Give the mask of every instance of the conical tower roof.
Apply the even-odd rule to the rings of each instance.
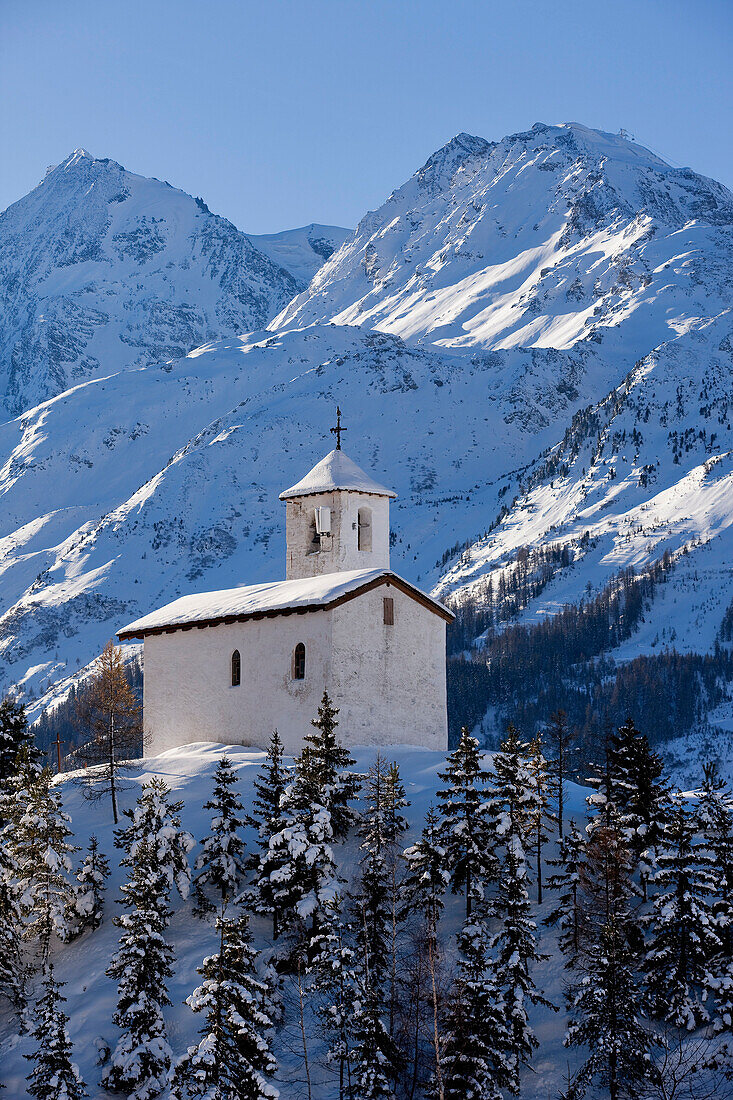
[[[285,500],[307,495],[325,493],[337,490],[352,491],[395,498],[396,493],[375,481],[340,449],[336,448],[328,454],[300,481],[280,494],[280,499]]]

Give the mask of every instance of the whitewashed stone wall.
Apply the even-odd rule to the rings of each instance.
[[[383,585],[331,610],[281,616],[227,625],[147,636],[144,647],[144,723],[149,754],[199,740],[266,747],[273,728],[278,728],[288,753],[298,753],[326,686],[340,710],[340,734],[347,745],[415,744],[443,750],[447,745],[445,670],[445,622],[433,613],[391,586]],[[306,645],[306,676],[304,681],[292,680],[292,653],[298,641]],[[234,648],[241,654],[241,685],[231,687],[230,660]],[[394,626],[384,625],[383,597],[394,598]]]
[[[382,568],[389,569],[390,554],[389,541],[389,497],[345,491],[315,494],[286,501],[286,579],[297,579],[342,571]],[[313,538],[315,509],[321,506],[331,507],[332,536],[321,540],[320,549],[314,549]],[[371,512],[372,550],[358,550],[358,513],[360,508],[368,508]]]
[[[153,754],[190,742],[209,741],[266,747],[273,729],[277,726],[288,752],[297,752],[322,696],[324,685],[331,682],[331,612],[317,612],[304,615],[290,615],[146,637],[144,645],[144,679],[143,720],[147,740],[146,753]],[[306,645],[306,678],[302,681],[291,680],[293,650],[299,641]],[[241,657],[241,685],[231,687],[231,654],[237,648]]]
[[[447,749],[446,672],[445,621],[391,585],[382,585],[333,610],[332,657],[333,694],[340,709],[340,730],[347,744],[369,744],[387,747],[393,744],[410,744],[439,749]],[[394,626],[384,625],[383,600],[386,595],[394,599]]]

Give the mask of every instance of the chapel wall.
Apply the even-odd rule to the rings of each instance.
[[[313,494],[286,501],[286,579],[297,579],[344,571],[381,568],[389,570],[390,558],[389,535],[389,497],[340,490],[321,494]],[[332,536],[320,541],[320,549],[316,549],[313,542],[313,520],[315,509],[322,506],[331,508]],[[369,510],[371,521],[371,550],[358,549],[359,508]]]
[[[444,620],[393,586],[381,585],[355,599],[333,609],[333,654],[331,691],[340,710],[339,731],[346,745],[367,744],[386,747],[395,744],[411,744],[441,750],[447,749],[446,675],[446,640]],[[383,602],[385,595],[394,599],[394,626],[385,625]]]
[[[266,748],[274,727],[278,727],[287,753],[297,753],[318,707],[325,685],[331,682],[331,612],[325,611],[301,615],[293,614],[204,628],[146,636],[144,648],[144,726],[147,738],[146,754],[152,755],[183,744],[202,740]],[[300,682],[292,679],[292,653],[298,641],[306,645],[306,678]],[[231,687],[231,654],[237,648],[241,658],[241,685]]]

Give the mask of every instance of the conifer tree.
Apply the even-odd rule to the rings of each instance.
[[[33,738],[29,731],[24,706],[13,697],[8,695],[0,703],[0,786],[18,771],[17,763],[18,753],[23,745],[32,746]],[[0,811],[0,825],[2,822],[2,815]]]
[[[68,842],[71,835],[70,818],[62,811],[59,791],[52,784],[51,769],[45,769],[35,778],[27,792],[27,801],[13,826],[13,845],[20,886],[19,900],[24,919],[24,934],[27,939],[37,940],[41,958],[46,961],[54,934],[63,939],[68,938],[69,932],[67,917],[72,894],[70,879],[72,868],[71,856],[77,849]]]
[[[246,893],[257,912],[271,914],[273,923],[273,939],[277,939],[281,929],[283,914],[279,898],[278,872],[289,861],[284,845],[270,851],[270,840],[286,827],[286,815],[282,804],[284,795],[290,779],[283,761],[283,745],[276,729],[271,737],[264,766],[254,784],[254,795],[251,814],[247,818],[248,823],[256,830],[259,854],[251,856],[251,865],[254,871],[254,885]]]
[[[449,883],[449,874],[446,868],[446,855],[441,840],[439,818],[432,805],[426,813],[424,827],[420,839],[403,853],[408,867],[402,885],[404,901],[403,914],[415,914],[421,918],[424,931],[430,980],[433,1015],[432,1037],[435,1061],[435,1074],[439,1096],[443,1100],[443,1087],[441,1063],[441,1040],[439,1022],[440,1007],[438,985],[439,957],[439,941],[438,932],[440,919],[444,906],[444,895]]]
[[[315,732],[304,735],[304,751],[310,754],[314,780],[316,785],[320,802],[330,814],[334,838],[338,840],[344,838],[356,818],[350,803],[358,794],[360,787],[360,777],[348,770],[356,763],[348,751],[341,743],[336,732],[338,709],[333,707],[328,693],[325,689],[316,717],[311,723]]]
[[[383,758],[378,753],[374,764],[370,767],[365,786],[366,806],[359,825],[362,838],[359,881],[355,896],[357,941],[367,961],[374,990],[382,991],[389,967],[391,922],[389,853],[387,841],[387,767]]]
[[[125,670],[121,649],[109,641],[95,663],[94,675],[86,689],[78,694],[76,715],[78,723],[91,739],[85,749],[96,766],[86,792],[90,798],[99,799],[109,792],[114,825],[118,825],[118,801],[120,761],[140,753],[142,734],[140,706],[130,686]]]
[[[511,725],[493,760],[494,778],[493,800],[497,816],[497,830],[503,846],[498,892],[494,904],[494,911],[501,925],[493,943],[497,953],[498,977],[506,1007],[509,1034],[507,1058],[508,1089],[518,1092],[521,1065],[529,1061],[538,1044],[528,1020],[528,1004],[550,1004],[536,990],[530,971],[531,965],[544,957],[537,950],[535,922],[532,918],[528,887],[527,862],[524,844],[531,825],[535,799],[526,759],[526,748]]]
[[[653,1067],[650,1055],[653,1037],[637,1016],[639,993],[627,931],[613,914],[601,927],[598,936],[589,946],[583,957],[583,977],[574,987],[569,998],[571,1019],[565,1039],[565,1046],[587,1048],[590,1055],[575,1076],[565,1096],[567,1100],[580,1100],[591,1084],[604,1086],[611,1100],[624,1096],[638,1096],[637,1087],[653,1075]]]
[[[615,805],[620,823],[627,833],[629,845],[639,865],[639,875],[645,901],[648,894],[648,885],[653,868],[655,847],[659,839],[668,807],[669,795],[667,784],[663,779],[663,765],[661,757],[650,749],[647,738],[637,730],[633,721],[630,717],[610,740],[610,765]]]
[[[282,828],[270,837],[268,851],[261,861],[261,874],[269,880],[270,905],[279,913],[278,934],[286,927],[296,935],[306,920],[311,919],[311,932],[315,932],[321,910],[335,891],[336,869],[331,845],[333,836],[330,812],[318,800],[319,784],[310,747],[305,746],[296,762],[295,773],[281,800]]]
[[[567,1047],[588,1047],[589,1056],[572,1081],[565,1100],[579,1100],[593,1083],[604,1085],[613,1100],[622,1095],[636,1095],[634,1088],[651,1073],[649,1051],[654,1038],[636,1016],[640,998],[636,977],[638,959],[633,948],[635,938],[629,901],[635,891],[631,879],[635,863],[615,810],[605,806],[602,821],[606,821],[591,832],[580,869],[580,885],[585,914],[582,950],[574,964],[580,976],[568,994],[571,1019],[565,1039]]]
[[[458,937],[458,973],[449,1003],[445,1027],[446,1033],[442,1058],[445,1099],[450,1100],[502,1100],[501,1086],[510,1083],[504,1059],[509,1039],[506,1026],[504,1002],[497,984],[496,965],[489,949],[489,939],[483,918],[466,920]]]
[[[557,859],[549,861],[551,865],[560,869],[548,878],[548,886],[559,893],[557,904],[544,920],[545,925],[559,925],[559,943],[566,960],[565,966],[570,968],[574,967],[581,949],[582,932],[584,919],[584,912],[582,892],[582,879],[585,841],[572,818],[568,830],[561,840]]]
[[[528,847],[533,850],[538,904],[543,902],[543,871],[542,854],[549,837],[548,826],[555,821],[550,806],[550,775],[548,763],[543,753],[541,733],[538,733],[528,745],[527,766],[531,781],[532,802],[529,814],[529,830]]]
[[[8,825],[0,829],[0,997],[6,998],[15,1009],[21,1009],[25,1004],[23,963],[20,946],[23,929],[22,918],[19,900],[19,876],[14,849],[10,842]]]
[[[44,975],[40,996],[35,1008],[32,1034],[37,1043],[33,1053],[26,1056],[34,1067],[28,1078],[28,1093],[38,1100],[81,1100],[88,1095],[77,1066],[72,1061],[72,1050],[67,1027],[69,1021],[61,1006],[66,1000],[61,993],[61,987],[54,977],[53,966],[49,964]]]
[[[720,949],[709,961],[706,969],[705,986],[711,995],[713,1007],[713,1022],[715,1033],[733,1033],[733,797],[728,787],[719,779],[717,768],[707,767],[698,805],[698,819],[706,846],[713,856],[715,881],[713,911],[717,933],[721,943]],[[728,1047],[731,1065],[733,1063],[733,1052],[728,1039]]]
[[[463,727],[458,747],[448,755],[446,770],[438,774],[443,784],[436,794],[441,801],[441,837],[446,852],[453,893],[465,891],[465,918],[470,917],[473,905],[483,903],[487,883],[495,880],[498,869],[498,862],[494,851],[493,830],[486,811],[483,789],[488,775],[482,768],[483,755],[479,750],[479,742]]]
[[[338,1065],[339,1083],[339,1100],[352,1097],[351,1062],[353,1009],[357,987],[357,966],[355,954],[346,941],[351,929],[343,923],[340,900],[336,897],[326,905],[323,924],[311,943],[313,959],[309,969],[313,976],[312,992],[317,1001],[316,1010],[327,1045],[326,1056],[328,1063]]]
[[[650,940],[644,962],[646,999],[654,1015],[673,1024],[690,1030],[707,1021],[708,1015],[703,1004],[703,990],[707,963],[720,952],[722,946],[714,918],[716,880],[713,855],[698,832],[699,824],[696,815],[680,794],[672,798],[672,808],[660,839],[657,857],[658,867],[655,879],[658,892],[654,898]]]
[[[400,775],[398,763],[394,762],[389,767],[386,778],[385,842],[387,851],[387,863],[389,875],[388,888],[390,919],[390,945],[389,949],[390,965],[389,990],[389,1035],[393,1036],[394,1032],[397,992],[397,966],[398,954],[399,902],[401,891],[401,869],[404,863],[402,852],[405,834],[408,827],[408,822],[402,811],[410,806]]]
[[[351,1029],[353,1036],[351,1054],[351,1077],[354,1097],[360,1100],[393,1100],[394,1094],[391,1082],[395,1075],[397,1054],[381,1015],[378,995],[367,976],[358,981],[352,1016]]]
[[[561,709],[551,715],[547,733],[548,741],[552,755],[550,762],[550,769],[553,781],[553,787],[557,800],[558,810],[557,814],[558,834],[561,840],[564,834],[565,783],[568,775],[573,739],[573,734],[568,726],[566,713]]]
[[[109,873],[109,862],[100,850],[96,836],[91,835],[86,855],[77,873],[73,893],[67,912],[68,938],[75,936],[88,929],[93,930],[102,925],[104,894]]]
[[[194,1013],[204,1013],[206,1021],[200,1033],[202,1037],[179,1061],[172,1075],[171,1100],[276,1100],[278,1092],[269,1080],[278,1067],[269,1045],[269,1033],[273,1026],[268,1004],[268,988],[256,976],[256,954],[251,945],[246,915],[233,918],[217,917],[220,940],[218,953],[206,958],[198,971],[203,980],[186,1001]]]
[[[213,798],[204,804],[204,809],[212,809],[211,833],[201,841],[201,850],[196,860],[195,893],[196,901],[194,912],[200,916],[215,910],[216,906],[208,895],[213,892],[222,910],[237,892],[245,871],[245,851],[242,831],[244,824],[242,803],[235,789],[237,776],[228,757],[222,756],[215,769]]]
[[[187,896],[190,878],[187,856],[194,844],[192,836],[181,828],[179,814],[181,803],[168,803],[169,789],[162,780],[155,778],[144,786],[136,807],[124,812],[131,823],[117,834],[117,844],[126,853],[120,864],[130,869],[128,880],[122,888],[122,904],[128,911],[114,920],[123,933],[107,974],[118,981],[118,1000],[114,1020],[122,1033],[103,1075],[103,1084],[113,1091],[126,1091],[133,1100],[147,1100],[158,1095],[166,1085],[172,1055],[167,1041],[163,1008],[170,1003],[166,980],[171,976],[174,953],[164,936],[170,920],[169,897],[174,886],[183,897]]]

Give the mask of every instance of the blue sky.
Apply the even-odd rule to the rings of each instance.
[[[98,157],[111,156],[131,170],[171,181],[250,232],[267,232],[315,221],[352,226],[367,209],[375,208],[437,148],[462,129],[494,140],[538,122],[578,121],[614,132],[622,127],[674,164],[686,164],[733,187],[733,3],[729,0],[440,0],[116,0],[2,0],[0,7],[0,210],[28,191],[51,165],[81,145]]]

